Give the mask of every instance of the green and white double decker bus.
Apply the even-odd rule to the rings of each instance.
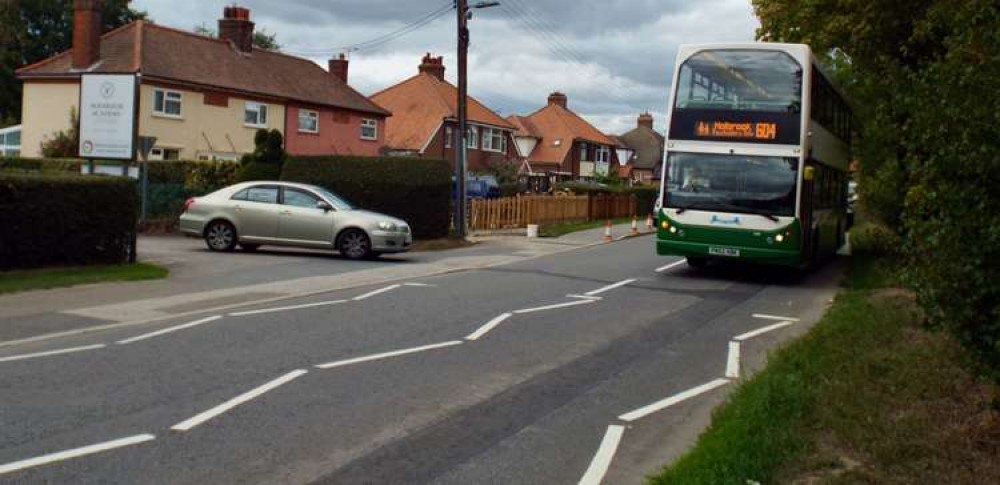
[[[712,259],[737,260],[802,268],[835,253],[843,242],[847,224],[847,191],[852,116],[847,104],[806,45],[763,43],[683,45],[679,48],[673,82],[657,222],[657,253],[685,256],[691,266],[702,266]]]

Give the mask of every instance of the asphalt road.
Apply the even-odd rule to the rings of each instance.
[[[799,278],[753,268],[726,268],[697,271],[652,254],[652,239],[645,237],[495,267],[326,294],[261,306],[0,349],[0,483],[546,483],[634,483],[685,449],[705,425],[711,408],[749,371],[761,366],[768,348],[803,331],[819,317],[836,288],[838,265]]]

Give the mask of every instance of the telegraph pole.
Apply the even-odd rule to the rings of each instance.
[[[456,150],[456,193],[455,228],[458,236],[464,238],[467,234],[467,194],[466,190],[467,144],[468,125],[467,114],[467,60],[469,44],[469,31],[468,27],[469,13],[467,0],[457,0],[458,30],[458,98],[457,102],[458,116],[458,124]]]

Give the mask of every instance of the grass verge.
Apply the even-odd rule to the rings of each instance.
[[[602,227],[606,226],[607,220],[600,220],[596,221],[568,223],[552,224],[539,227],[539,237],[559,237],[570,233]],[[613,225],[631,222],[631,218],[620,218],[610,220]]]
[[[162,267],[146,263],[138,263],[131,265],[118,265],[59,268],[51,268],[32,270],[24,270],[0,272],[0,294],[35,290],[67,287],[85,284],[119,281],[133,281],[165,278],[169,274],[168,270]]]
[[[863,256],[853,258],[845,287],[823,320],[805,337],[773,353],[766,369],[740,386],[714,414],[712,424],[689,453],[648,481],[653,484],[851,483],[1000,483],[1000,411],[996,404],[1000,395],[996,386],[978,379],[969,369],[962,348],[947,334],[926,331],[911,293],[893,288],[893,268],[884,260]]]

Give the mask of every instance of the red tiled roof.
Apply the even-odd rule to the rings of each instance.
[[[101,38],[101,59],[85,73],[122,73],[141,72],[145,78],[186,83],[290,100],[315,105],[337,107],[360,112],[389,115],[391,114],[312,61],[275,52],[255,48],[252,53],[242,53],[236,50],[230,42],[161,26],[147,21],[137,21],[105,34]],[[71,50],[38,63],[18,69],[17,76],[23,79],[62,77],[77,77],[83,72],[72,68]]]
[[[400,150],[422,150],[446,119],[457,119],[457,108],[458,92],[456,87],[427,73],[421,73],[398,84],[372,95],[370,99],[393,112],[393,116],[386,121],[387,147]],[[508,130],[515,130],[514,126],[470,96],[467,100],[467,113],[469,122],[493,126]]]
[[[529,158],[533,166],[537,163],[561,164],[573,146],[573,142],[577,140],[612,146],[616,146],[615,142],[575,113],[556,104],[550,104],[535,113],[526,117],[520,117],[529,123],[533,132],[541,138]]]

